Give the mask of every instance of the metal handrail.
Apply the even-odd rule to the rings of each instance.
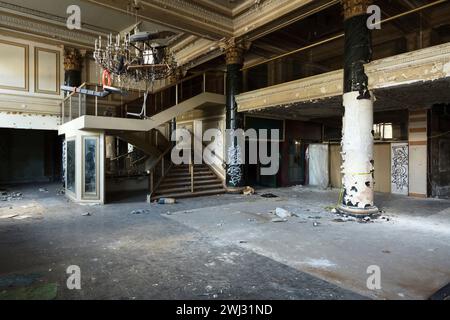
[[[208,148],[208,145],[201,140],[190,131],[191,130],[186,129],[194,138],[195,139],[201,142],[201,143],[204,148]],[[218,155],[216,154],[213,155],[218,158],[221,162],[223,168],[226,168],[226,163],[224,159]],[[191,190],[195,189],[194,188],[193,184],[194,185],[193,169],[192,167],[191,180]],[[195,148],[191,148],[192,151],[191,156],[191,164],[193,163],[192,159],[194,159],[195,155],[194,156],[195,150]],[[215,171],[215,170],[211,164],[205,163],[211,170]],[[224,179],[219,176],[219,178],[221,178],[223,181]]]
[[[217,73],[225,74],[225,72],[221,70],[217,70],[212,69],[197,73],[177,81],[166,86],[158,89],[150,93],[155,94],[166,90],[177,85],[182,84],[182,83],[193,79],[202,75],[211,74],[214,72]]]
[[[153,163],[148,171],[149,173],[149,183],[150,197],[152,196],[154,192],[159,186],[166,175],[166,174],[170,169],[172,167],[172,163],[170,163],[167,167],[166,165],[164,159],[165,161],[165,156],[172,150],[172,146],[170,146],[167,150],[162,153]],[[156,166],[161,163],[162,167],[161,174],[161,176],[159,180],[155,182],[154,179]]]
[[[204,148],[208,148],[209,150],[209,146],[207,144],[192,133],[193,132],[187,129],[184,130],[187,130],[198,142],[199,140]],[[218,158],[222,164],[223,166],[226,163],[224,159],[220,156],[218,154],[214,154],[214,156]]]
[[[177,94],[176,92],[177,100],[176,98],[176,103],[177,105],[179,101],[178,96],[178,86],[188,81],[201,76],[203,75],[202,79],[203,85],[203,87],[202,92],[206,92],[206,84],[207,76],[208,74],[212,74],[213,72],[219,74],[224,74],[226,73],[221,70],[210,70],[199,73],[198,73],[185,78],[173,83],[166,86],[155,91],[149,91],[149,94],[154,95],[165,91],[171,88],[176,88]],[[128,105],[133,103],[143,98],[141,97],[140,97],[135,100],[127,103]],[[224,81],[224,92],[225,90],[225,78]]]
[[[70,93],[67,97],[63,99],[62,103],[64,103],[68,100],[74,95],[78,93],[79,92],[74,91]],[[78,87],[79,88],[83,88],[89,85],[89,84],[85,82]]]

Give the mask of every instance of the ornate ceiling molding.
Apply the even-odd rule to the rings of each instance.
[[[29,18],[15,15],[3,12],[0,10],[1,13],[0,18],[0,27],[10,30],[13,32],[24,32],[31,35],[35,35],[47,38],[49,41],[56,42],[61,42],[67,44],[71,44],[85,48],[91,48],[97,37],[93,33],[88,34],[83,32],[69,30],[66,26],[33,20]]]
[[[218,40],[224,37],[232,36],[233,32],[233,20],[227,16],[208,9],[192,1],[182,0],[142,0],[140,9],[138,15],[140,19],[153,22],[170,27],[177,30],[199,36],[206,39],[213,40]],[[127,8],[127,1],[103,0],[82,0],[92,3],[124,13],[128,13]]]
[[[323,7],[324,3],[335,3],[341,0],[246,0],[238,2],[235,6],[222,4],[209,0],[141,0],[142,9],[138,12],[140,19],[156,23],[182,31],[179,36],[170,43],[170,47],[174,50],[180,65],[197,65],[197,61],[207,61],[208,56],[212,58],[220,55],[219,45],[223,40],[232,38],[253,40],[273,30],[276,21],[281,21],[280,25],[294,16],[304,17],[318,8]],[[54,42],[77,47],[92,48],[97,36],[108,34],[103,29],[83,24],[83,30],[67,30],[65,18],[51,15],[44,12],[29,9],[0,1],[0,27],[13,32],[18,32],[37,36]],[[128,1],[118,0],[82,0],[102,7],[111,9],[128,15],[127,6]]]
[[[17,15],[21,15],[32,18],[37,20],[49,22],[54,23],[58,23],[62,25],[66,25],[67,17],[62,17],[55,15],[49,14],[45,12],[35,10],[21,6],[16,5],[2,1],[0,1],[0,11],[4,11],[13,14]],[[96,33],[108,34],[112,31],[106,29],[91,25],[83,23],[82,28],[89,32]]]

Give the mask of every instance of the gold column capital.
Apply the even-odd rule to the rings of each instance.
[[[250,48],[251,44],[248,40],[236,40],[236,38],[232,38],[225,40],[220,43],[220,47],[225,53],[226,65],[235,64],[244,64],[244,55],[246,51]]]
[[[82,56],[78,50],[74,48],[66,48],[64,51],[64,71],[68,71],[72,70],[81,71],[82,65]]]
[[[344,19],[345,20],[349,19],[355,16],[367,14],[367,8],[371,5],[373,4],[373,0],[341,0],[341,3],[343,7]]]
[[[173,70],[173,71],[169,76],[169,82],[171,83],[175,83],[182,80],[184,77],[186,73],[184,69],[182,67],[178,66],[177,68]]]

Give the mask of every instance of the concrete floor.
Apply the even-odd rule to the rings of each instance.
[[[23,193],[23,199],[0,203],[0,212],[21,212],[22,220],[15,218],[0,219],[0,298],[53,298],[51,293],[39,291],[42,286],[53,285],[55,299],[370,299],[424,299],[450,281],[450,201],[419,200],[389,195],[377,195],[377,202],[385,211],[389,221],[380,219],[373,223],[335,222],[336,216],[328,210],[338,199],[337,191],[323,191],[300,187],[259,191],[253,196],[227,195],[182,200],[176,205],[144,204],[142,196],[103,206],[82,206],[67,201],[65,197],[57,195],[58,185],[39,185],[9,189]],[[382,290],[373,291],[366,288],[367,275],[366,270],[369,265],[378,265],[381,269]],[[81,267],[82,290],[68,290],[66,268],[72,264]],[[273,223],[269,211],[278,207],[287,209],[298,215],[283,223]],[[270,191],[280,197],[267,199],[259,195]],[[132,210],[147,209],[146,213],[132,214]],[[39,192],[39,187],[46,187],[49,192]]]

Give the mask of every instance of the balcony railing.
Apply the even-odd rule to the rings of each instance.
[[[142,118],[150,117],[198,95],[207,92],[225,95],[225,74],[220,71],[208,71],[201,74],[194,75],[186,78],[178,82],[148,94],[145,108],[143,108],[144,98],[142,92],[135,91],[127,95],[122,96],[117,94],[111,94],[111,99],[105,98],[73,92],[71,93],[63,100],[61,108],[61,118],[63,124],[85,115],[114,117],[125,118],[139,118],[133,115],[138,115]],[[102,90],[101,85],[89,84],[85,83],[80,87],[97,92]]]
[[[303,79],[322,74],[343,69],[344,65],[344,51],[345,41],[343,24],[339,27],[327,29],[321,32],[319,27],[317,36],[313,31],[308,39],[300,39],[298,48],[275,54],[271,57],[254,61],[243,68],[243,92],[247,92],[261,89],[296,80]],[[429,3],[409,9],[400,7],[396,8],[387,5],[381,0],[377,0],[373,3],[379,5],[383,11],[379,28],[372,30],[373,55],[372,60],[377,60],[449,42],[448,32],[439,18],[450,15],[450,2],[445,0],[434,0]],[[293,30],[305,30],[324,17],[324,11],[320,11],[299,22]],[[253,46],[265,48],[270,52],[271,46],[266,44],[276,44],[277,36],[276,31],[265,38],[254,41]],[[341,10],[339,2],[325,11],[327,16],[332,17]],[[429,17],[436,17],[434,20]]]

